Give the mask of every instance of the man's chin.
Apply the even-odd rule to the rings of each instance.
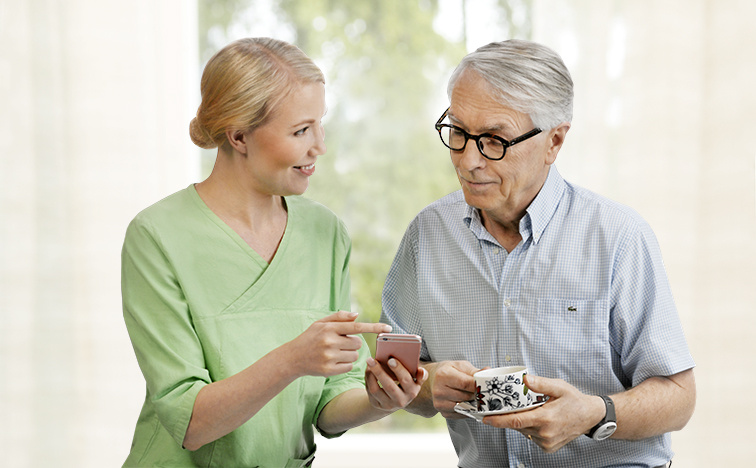
[[[462,190],[466,203],[474,208],[482,210],[489,206],[487,196],[480,194],[471,192],[471,191],[464,187]]]

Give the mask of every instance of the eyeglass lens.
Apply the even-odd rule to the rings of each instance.
[[[451,127],[443,126],[440,131],[443,142],[451,149],[457,151],[464,149],[468,139],[472,139],[463,131],[455,127]],[[485,156],[493,158],[498,158],[502,157],[506,149],[502,142],[496,139],[484,136],[477,139],[476,143],[478,148]]]

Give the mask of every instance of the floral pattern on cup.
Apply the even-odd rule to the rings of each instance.
[[[523,381],[527,371],[523,366],[516,368],[506,368],[510,373],[482,378],[476,378],[476,397],[477,409],[482,412],[507,411],[522,408],[545,401],[545,396],[539,393],[530,391]]]

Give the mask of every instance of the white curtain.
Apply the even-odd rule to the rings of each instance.
[[[198,89],[196,6],[189,1],[0,0],[0,253],[0,461],[0,465],[11,467],[89,467],[120,466],[126,456],[145,387],[123,325],[120,301],[120,249],[127,223],[138,211],[168,193],[186,186],[199,170],[198,157],[187,136]]]

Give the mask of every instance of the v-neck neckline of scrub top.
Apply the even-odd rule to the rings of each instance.
[[[234,230],[214,212],[210,209],[198,193],[194,184],[189,186],[192,197],[204,214],[233,240],[258,266],[262,271],[260,278],[266,275],[271,268],[280,263],[279,258],[284,256],[285,251],[288,244],[289,234],[296,221],[295,208],[288,201],[286,197],[282,197],[287,210],[287,220],[283,235],[281,239],[275,254],[269,263],[264,260],[257,251],[256,251]]]

